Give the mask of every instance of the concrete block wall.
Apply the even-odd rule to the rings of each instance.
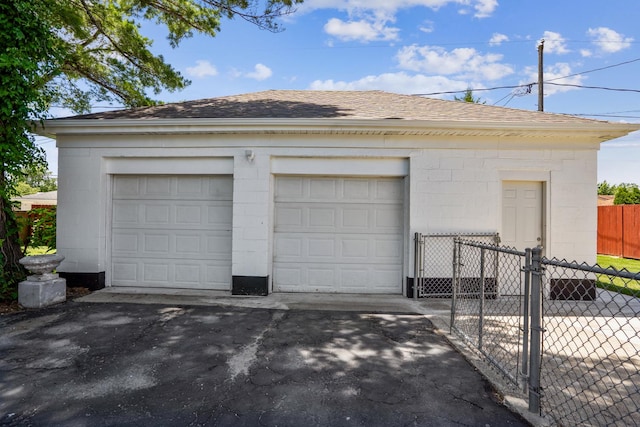
[[[270,158],[263,151],[253,149],[254,156],[253,160],[247,159],[245,151],[234,156],[233,228],[232,239],[232,276],[251,276],[264,277],[269,276],[271,247],[270,238],[271,187],[270,174]]]
[[[408,162],[407,235],[405,239],[405,276],[412,276],[413,233],[501,231],[501,184],[503,180],[532,180],[545,182],[547,209],[547,255],[590,262],[595,257],[596,237],[596,149],[574,149],[566,144],[560,149],[548,144],[532,149],[503,149],[493,141],[459,144],[449,141],[425,141],[414,138],[355,137],[341,136],[306,138],[300,136],[276,139],[273,135],[265,138],[233,136],[177,135],[164,137],[148,136],[77,137],[59,137],[59,182],[58,249],[66,258],[59,271],[90,273],[108,270],[110,190],[110,159],[134,159],[132,172],[139,166],[154,173],[232,173],[234,177],[232,272],[234,276],[271,276],[272,244],[273,177],[279,173],[272,159],[312,159],[313,174],[351,174],[399,173],[398,161]],[[310,173],[306,168],[287,163],[291,171]],[[250,148],[256,156],[250,162],[244,153]]]

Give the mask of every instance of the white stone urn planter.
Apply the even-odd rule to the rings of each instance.
[[[18,294],[18,301],[23,307],[30,308],[40,308],[66,301],[66,279],[59,278],[58,274],[53,272],[66,257],[58,254],[46,254],[23,257],[19,262],[31,273],[25,281],[19,283]]]

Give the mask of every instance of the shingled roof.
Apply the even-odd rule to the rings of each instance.
[[[290,119],[365,119],[380,120],[387,119],[433,121],[450,121],[471,122],[561,124],[602,123],[598,121],[571,116],[453,101],[449,101],[410,95],[402,95],[379,91],[318,91],[273,90],[268,91],[182,102],[125,110],[104,112],[71,117],[66,119],[91,119],[95,120],[126,119],[146,120],[159,119],[251,119],[269,118]]]

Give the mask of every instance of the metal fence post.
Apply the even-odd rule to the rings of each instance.
[[[484,316],[485,291],[485,287],[484,285],[485,279],[485,249],[481,247],[480,254],[480,268],[479,299],[479,311],[478,334],[478,349],[482,351],[483,343]]]
[[[530,291],[531,269],[531,248],[525,248],[525,265],[523,269],[524,275],[524,291],[523,314],[523,336],[522,359],[521,376],[523,380],[523,391],[526,392],[528,383],[529,373],[529,328],[530,324],[529,313],[530,297],[531,293]]]
[[[450,332],[452,332],[454,326],[456,311],[456,306],[457,290],[459,278],[460,270],[460,244],[461,238],[457,236],[454,239],[453,257],[453,261],[452,265],[453,269],[452,280],[451,286],[452,286],[451,293],[452,297],[451,304]]]
[[[531,270],[531,332],[529,389],[529,412],[540,414],[540,372],[541,354],[542,332],[543,332],[542,323],[541,297],[542,293],[542,273],[541,258],[542,248],[539,246],[532,249]]]
[[[422,249],[423,243],[422,234],[416,231],[415,235],[414,258],[414,270],[413,293],[413,299],[417,301],[418,295],[418,288],[421,274],[423,258],[422,260]]]

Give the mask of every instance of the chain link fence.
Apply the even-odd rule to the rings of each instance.
[[[558,426],[617,426],[640,425],[640,274],[542,257],[540,247],[523,252],[478,241],[458,238],[452,244],[452,290],[451,329],[512,385],[514,393],[528,400],[530,411],[543,416]]]
[[[540,396],[541,412],[562,426],[625,426],[640,425],[640,282],[640,274],[636,274],[593,266],[543,258],[541,262],[543,288],[549,291],[549,297],[542,300],[543,330],[540,370],[541,386]]]
[[[522,356],[522,343],[527,329],[526,324],[524,301],[519,294],[524,291],[525,284],[521,273],[525,259],[525,253],[504,247],[499,247],[481,242],[457,239],[458,244],[454,246],[454,280],[456,284],[452,304],[451,330],[462,337],[514,386],[523,387],[522,377],[526,374],[527,364]],[[484,287],[477,286],[484,282]]]
[[[413,298],[452,298],[452,282],[453,272],[452,255],[454,244],[454,237],[472,239],[489,244],[499,244],[499,233],[492,232],[488,233],[472,233],[452,234],[448,233],[428,234],[415,233],[415,242],[416,266]]]

